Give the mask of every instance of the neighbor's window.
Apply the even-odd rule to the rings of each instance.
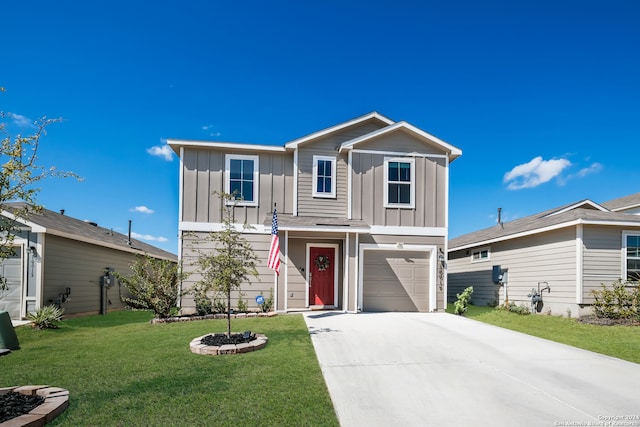
[[[640,235],[623,234],[624,246],[626,250],[626,278],[627,280],[636,282],[640,280]]]
[[[415,160],[404,158],[385,158],[384,165],[384,180],[385,178],[384,195],[385,207],[413,208],[415,205]]]
[[[322,156],[317,155],[313,157],[313,196],[315,197],[336,198],[336,157]]]
[[[472,251],[471,260],[471,262],[476,262],[485,261],[489,260],[490,256],[490,252],[489,248],[483,248],[476,250]]]
[[[240,155],[226,155],[225,176],[225,191],[233,196],[237,201],[237,205],[257,205],[258,195],[258,156]]]

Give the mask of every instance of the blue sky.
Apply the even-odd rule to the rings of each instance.
[[[3,4],[0,85],[7,90],[0,95],[0,110],[16,113],[16,121],[44,116],[64,118],[42,140],[39,163],[78,173],[84,180],[61,179],[44,182],[38,199],[46,207],[126,233],[129,218],[137,237],[177,254],[178,188],[178,159],[166,153],[166,138],[229,141],[281,145],[290,140],[375,110],[394,120],[404,120],[462,149],[463,155],[450,166],[450,238],[495,224],[498,206],[506,221],[586,198],[602,202],[639,191],[640,173],[637,156],[640,132],[640,2],[631,0],[595,1],[349,1],[299,2],[259,1],[227,2],[186,0],[181,2],[101,1],[22,1]]]

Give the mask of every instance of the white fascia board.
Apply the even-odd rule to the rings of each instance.
[[[25,226],[30,228],[31,232],[38,233],[43,233],[48,232],[46,228],[33,222],[23,218],[18,217],[9,211],[3,210],[0,214]]]
[[[617,208],[613,209],[610,210],[613,212],[617,212],[624,211],[640,207],[640,203],[636,203],[630,205]]]
[[[372,118],[376,118],[381,121],[389,125],[395,123],[392,120],[376,112],[372,112],[362,116],[358,117],[349,121],[324,129],[289,142],[285,144],[285,148],[295,148],[301,144],[320,137],[327,135],[331,133],[359,123],[363,122]]]
[[[370,230],[368,227],[362,227],[362,228],[347,226],[342,227],[337,225],[335,228],[330,228],[326,226],[321,227],[311,226],[279,226],[279,230],[293,231],[314,232],[337,233],[345,233],[368,234]]]
[[[444,149],[449,152],[449,156],[451,161],[462,155],[462,151],[458,148],[404,121],[394,123],[394,124],[345,142],[341,144],[339,151],[341,152],[343,148],[346,149],[352,149],[354,145],[379,136],[402,129],[408,130],[415,135],[440,146]]]
[[[180,221],[178,227],[180,232],[219,232],[224,230],[224,224],[222,223],[196,222],[188,221]],[[251,234],[271,234],[271,226],[267,226],[263,224],[247,224],[246,229],[244,224],[233,224],[235,230],[242,233]]]
[[[640,222],[636,221],[618,221],[596,220],[590,220],[578,219],[575,220],[550,226],[522,232],[510,235],[476,242],[460,246],[449,248],[449,252],[473,248],[479,246],[489,245],[494,243],[516,239],[522,237],[529,236],[555,230],[568,227],[581,225],[622,226],[628,227],[628,226],[640,228]]]
[[[238,149],[252,151],[283,152],[287,151],[283,146],[251,144],[228,142],[214,142],[186,140],[168,140],[167,144],[173,148],[177,152],[182,147],[194,147],[211,148],[234,149]]]
[[[370,234],[381,235],[392,235],[415,236],[420,236],[424,237],[426,236],[447,237],[447,228],[443,227],[424,227],[402,226],[377,226],[375,225],[370,227]]]

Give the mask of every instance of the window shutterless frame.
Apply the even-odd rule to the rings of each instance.
[[[329,156],[313,155],[313,172],[312,197],[331,198],[336,198],[336,157]]]
[[[389,208],[406,208],[411,209],[415,208],[415,159],[403,157],[384,157],[384,207]]]
[[[229,194],[235,194],[236,201],[230,201],[229,204],[235,204],[239,206],[258,206],[259,156],[252,155],[227,154],[225,157],[225,192]]]

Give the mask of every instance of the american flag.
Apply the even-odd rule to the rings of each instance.
[[[268,267],[276,272],[277,275],[279,275],[280,261],[280,252],[278,230],[278,226],[277,213],[275,207],[274,209],[272,221],[272,229],[271,233],[272,237],[270,249],[268,259]]]

